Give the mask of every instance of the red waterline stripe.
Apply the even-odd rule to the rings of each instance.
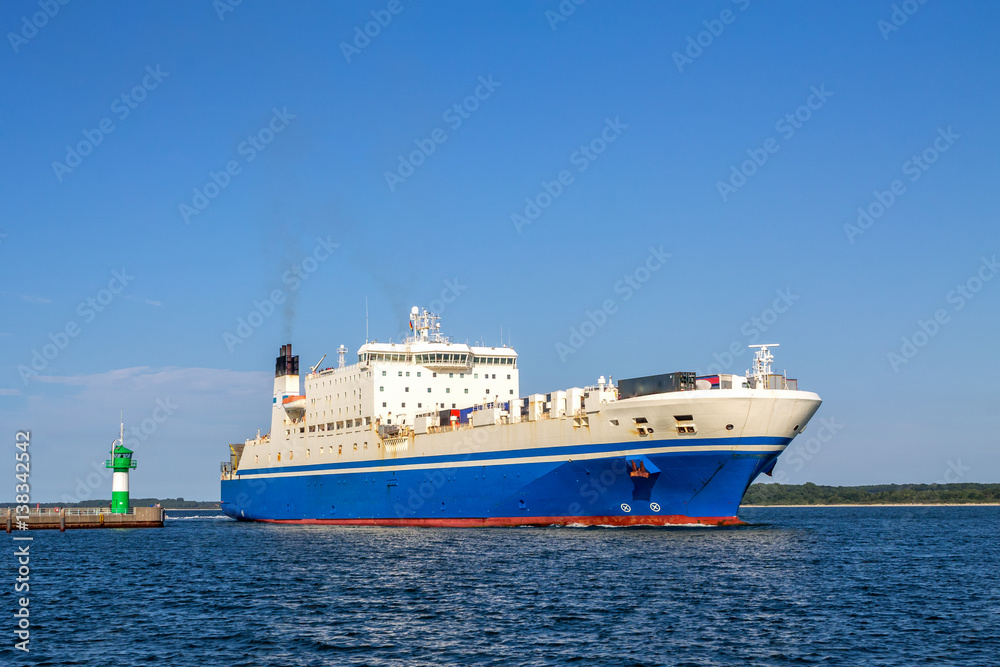
[[[286,520],[265,519],[254,520],[267,523],[312,525],[414,526],[437,527],[483,527],[498,526],[507,527],[530,526],[572,525],[632,526],[700,525],[713,526],[727,526],[746,525],[735,516],[727,517],[692,517],[680,515],[630,515],[628,516],[599,516],[577,517],[566,516],[536,517],[438,518],[393,519],[389,518],[351,519],[308,519]]]

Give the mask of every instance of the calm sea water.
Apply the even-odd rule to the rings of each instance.
[[[164,529],[31,532],[31,654],[13,650],[13,622],[8,612],[0,664],[229,666],[513,664],[641,665],[996,664],[1000,657],[1000,508],[843,508],[745,509],[740,515],[753,525],[737,528],[604,529],[600,528],[416,529],[275,526],[239,523],[219,518],[170,519]],[[10,610],[15,570],[9,537],[0,568]]]

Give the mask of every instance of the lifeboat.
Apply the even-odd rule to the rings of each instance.
[[[282,399],[282,405],[286,411],[290,412],[293,411],[305,411],[306,407],[306,396],[302,395],[291,395]]]

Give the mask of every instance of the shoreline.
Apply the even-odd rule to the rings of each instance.
[[[793,508],[806,507],[823,508],[846,507],[1000,507],[1000,502],[995,503],[893,503],[871,504],[849,503],[851,504],[801,504],[789,505],[785,504],[781,505],[742,505],[740,509],[749,508]]]

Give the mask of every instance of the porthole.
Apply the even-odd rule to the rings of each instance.
[[[725,429],[730,431],[734,429],[734,425],[732,424],[727,424]]]
[[[799,430],[799,426],[797,423],[793,429],[793,431],[797,431]]]

